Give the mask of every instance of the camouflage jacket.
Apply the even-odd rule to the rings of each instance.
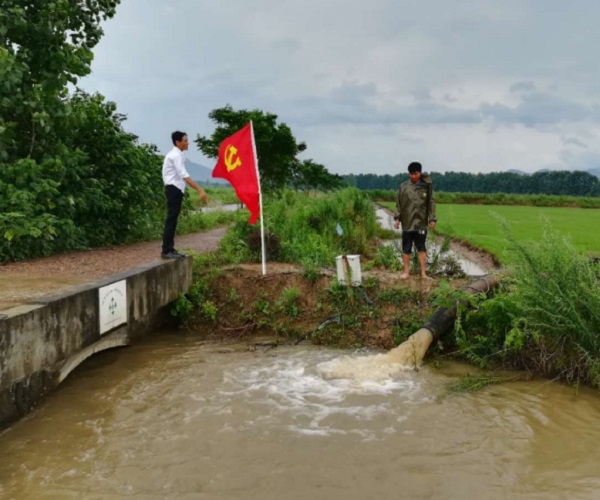
[[[403,231],[410,231],[427,230],[429,222],[436,221],[435,206],[432,183],[430,176],[426,173],[422,173],[419,183],[413,183],[409,180],[401,184],[398,191],[396,206],[396,211],[394,215],[394,219],[400,221]]]

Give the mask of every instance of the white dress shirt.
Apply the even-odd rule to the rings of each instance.
[[[164,185],[173,185],[180,189],[183,193],[185,191],[186,184],[184,179],[190,177],[185,167],[185,157],[183,151],[176,147],[174,147],[165,157],[162,170],[163,181]]]

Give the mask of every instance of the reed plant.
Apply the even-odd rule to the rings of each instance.
[[[583,381],[600,387],[600,299],[599,265],[591,259],[578,253],[568,238],[560,235],[546,223],[541,241],[535,245],[524,245],[517,241],[510,241],[515,257],[513,297],[521,309],[521,315],[513,325],[513,334],[517,339],[519,331],[537,341],[538,369],[557,374],[571,381]]]
[[[519,366],[573,383],[583,382],[600,388],[600,266],[593,260],[577,251],[568,237],[559,234],[546,221],[541,239],[535,243],[518,241],[513,237],[505,222],[499,221],[503,226],[512,256],[506,287],[493,298],[466,315],[457,325],[457,338],[461,351],[472,361],[484,361],[498,356]]]

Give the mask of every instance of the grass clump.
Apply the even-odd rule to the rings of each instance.
[[[568,238],[560,235],[545,223],[541,240],[535,244],[518,242],[505,227],[513,264],[510,275],[494,298],[481,303],[473,310],[462,315],[455,326],[457,343],[461,353],[471,361],[485,367],[493,361],[499,360],[572,383],[583,383],[600,388],[600,266],[590,258],[579,253]]]
[[[266,201],[264,208],[265,242],[267,254],[282,262],[298,263],[311,270],[317,266],[330,265],[335,262],[335,256],[342,254],[358,254],[365,255],[369,250],[369,242],[376,233],[377,227],[375,214],[372,203],[366,195],[357,190],[349,188],[331,193],[312,195],[291,191],[285,191],[275,198]],[[232,230],[225,244],[232,244],[236,241],[245,243],[248,247],[247,261],[261,261],[260,244],[260,227],[251,226],[241,221]]]

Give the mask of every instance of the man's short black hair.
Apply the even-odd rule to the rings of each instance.
[[[175,131],[171,134],[173,145],[176,145],[176,142],[180,141],[185,137],[183,136],[187,136],[187,133],[179,131]]]
[[[417,162],[411,162],[408,166],[408,172],[411,173],[418,172],[422,172],[422,167],[421,163]]]

